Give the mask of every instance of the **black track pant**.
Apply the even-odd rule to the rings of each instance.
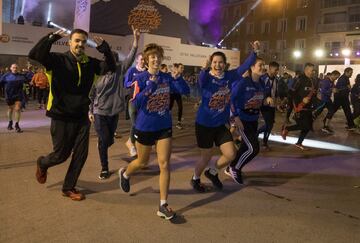
[[[334,105],[332,111],[327,113],[326,119],[331,119],[340,107],[342,107],[343,110],[346,117],[348,127],[354,127],[353,117],[351,111],[349,98],[347,97],[335,97],[334,101]]]
[[[95,129],[97,133],[98,137],[98,148],[100,160],[102,168],[102,170],[108,170],[108,149],[114,142],[114,134],[116,130],[118,121],[119,115],[111,116],[105,116],[96,114],[94,115],[95,119]]]
[[[239,150],[237,151],[236,158],[232,161],[230,165],[235,168],[239,170],[240,170],[256,156],[259,152],[259,146],[257,129],[258,127],[258,121],[247,121],[241,120],[244,127],[244,130],[239,130],[240,134],[242,138],[241,144]]]
[[[46,104],[47,101],[48,91],[47,89],[42,89],[38,88],[37,91],[38,103],[41,104]]]
[[[265,124],[258,130],[258,134],[263,133],[264,133],[263,142],[264,145],[267,145],[269,137],[271,133],[275,120],[275,108],[273,107],[263,107],[261,110],[262,115],[265,122]]]
[[[87,119],[81,122],[68,122],[57,120],[51,119],[51,125],[50,130],[52,139],[53,147],[53,151],[45,157],[40,161],[40,167],[44,169],[60,164],[64,162],[69,158],[72,152],[72,157],[64,182],[63,187],[63,191],[70,190],[74,188],[80,175],[81,171],[86,160],[88,155],[90,122]]]
[[[181,94],[173,93],[172,95],[171,93],[170,100],[170,110],[172,110],[174,103],[175,100],[178,106],[178,122],[181,122],[183,110],[182,98]]]
[[[293,131],[300,130],[300,134],[298,139],[297,144],[302,144],[302,143],[306,136],[312,128],[313,121],[312,112],[311,110],[304,110],[295,114],[296,125],[294,125],[286,127],[287,130],[289,131]]]

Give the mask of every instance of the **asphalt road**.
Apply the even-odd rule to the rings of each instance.
[[[220,176],[224,183],[224,191],[213,190],[207,178],[201,178],[209,187],[209,192],[202,194],[194,193],[189,183],[199,153],[194,136],[194,120],[195,114],[192,103],[185,102],[185,130],[174,129],[173,151],[171,162],[172,169],[169,202],[170,206],[179,214],[173,221],[167,221],[156,216],[159,198],[158,171],[155,154],[152,155],[149,167],[131,178],[131,193],[126,195],[119,189],[117,171],[120,167],[125,166],[130,159],[124,144],[127,139],[129,123],[121,118],[118,131],[123,136],[115,141],[109,152],[110,168],[114,173],[108,180],[100,181],[98,177],[100,166],[96,145],[96,136],[92,128],[89,155],[77,185],[86,194],[87,200],[75,202],[61,196],[61,184],[70,161],[49,170],[48,181],[43,185],[38,184],[35,178],[36,159],[40,155],[44,155],[51,151],[52,146],[49,130],[49,119],[44,116],[44,111],[35,109],[35,104],[31,104],[23,114],[21,125],[25,133],[17,134],[6,130],[6,105],[0,100],[0,242],[318,242],[360,242],[360,152],[335,151],[335,144],[345,145],[356,149],[360,148],[360,135],[345,130],[344,116],[341,110],[337,113],[333,124],[336,134],[329,136],[319,132],[320,122],[315,123],[315,131],[309,134],[310,139],[328,142],[327,149],[312,148],[308,151],[300,151],[292,145],[274,142],[270,142],[272,150],[268,152],[262,151],[245,169],[246,186],[238,186],[221,171]],[[277,123],[273,132],[278,133],[282,114],[278,114]],[[214,161],[219,151],[214,150]]]

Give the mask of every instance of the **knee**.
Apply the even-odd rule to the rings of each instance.
[[[59,154],[56,154],[54,157],[55,160],[59,163],[65,162],[70,156],[71,153],[63,153]]]
[[[169,166],[170,168],[169,164],[169,161],[167,160],[159,160],[159,167],[160,171],[169,171]]]
[[[233,161],[236,157],[237,152],[235,148],[234,148],[230,150],[225,154],[224,155],[228,161]]]

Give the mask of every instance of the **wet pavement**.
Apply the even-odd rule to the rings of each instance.
[[[215,191],[205,177],[201,179],[210,188],[207,193],[199,194],[194,192],[189,184],[195,162],[199,157],[194,134],[195,111],[193,102],[185,102],[183,130],[174,129],[173,150],[171,162],[172,172],[169,199],[170,206],[178,213],[178,217],[171,221],[160,219],[156,214],[159,196],[158,171],[155,154],[152,154],[149,166],[132,177],[130,194],[125,194],[119,189],[117,171],[131,160],[124,144],[128,137],[129,125],[121,116],[118,132],[121,136],[109,150],[110,168],[114,173],[108,180],[99,181],[100,164],[96,146],[97,139],[93,127],[91,131],[89,155],[77,185],[86,194],[87,200],[75,202],[61,196],[61,185],[70,161],[49,169],[48,181],[43,185],[38,184],[35,178],[36,159],[40,155],[44,155],[51,151],[52,144],[49,129],[50,120],[32,103],[22,115],[21,126],[25,132],[19,134],[7,131],[6,108],[4,101],[0,101],[0,242],[360,242],[360,152],[356,152],[360,147],[360,135],[345,130],[345,119],[342,110],[337,113],[332,124],[335,131],[335,135],[326,135],[321,132],[321,116],[316,122],[308,138],[315,141],[310,146],[317,146],[320,142],[326,142],[325,149],[313,147],[308,151],[300,151],[294,145],[270,141],[271,151],[262,151],[244,170],[246,186],[238,186],[221,171],[219,176],[224,183],[223,191]],[[277,140],[283,118],[283,114],[278,113],[273,139]],[[218,150],[214,149],[213,163],[218,155]],[[297,133],[293,132],[289,135],[296,137]]]

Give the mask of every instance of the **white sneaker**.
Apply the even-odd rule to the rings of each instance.
[[[132,146],[129,151],[131,157],[133,157],[137,155],[137,152],[135,146]]]
[[[128,139],[125,144],[129,151],[130,156],[132,157],[137,155],[137,152],[135,146],[132,144],[130,139]]]

